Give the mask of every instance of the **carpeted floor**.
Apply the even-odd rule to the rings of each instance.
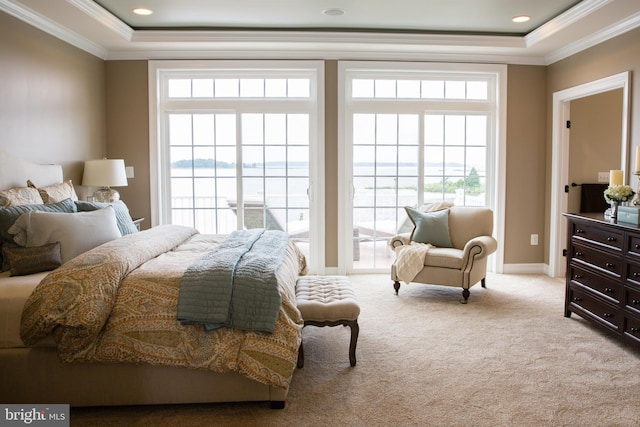
[[[563,318],[564,281],[540,275],[488,275],[486,288],[472,287],[469,305],[459,304],[461,290],[416,284],[402,285],[399,296],[395,296],[388,274],[351,276],[361,307],[357,367],[350,367],[348,357],[349,328],[322,328],[308,327],[304,329],[305,367],[295,372],[285,410],[270,410],[267,403],[184,405],[108,408],[73,408],[71,414],[71,426],[461,426],[636,426],[640,424],[640,352],[614,340],[574,314],[571,318]]]

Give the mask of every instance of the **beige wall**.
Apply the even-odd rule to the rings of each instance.
[[[0,130],[0,147],[13,155],[41,163],[59,163],[63,165],[65,177],[79,184],[81,180],[84,160],[103,157],[106,153],[105,98],[105,65],[103,61],[44,33],[4,13],[0,13]]]
[[[55,162],[64,164],[66,177],[80,181],[83,160],[105,156],[124,158],[127,165],[135,167],[135,177],[128,186],[119,189],[135,217],[146,217],[144,227],[149,227],[150,205],[147,61],[103,61],[30,27],[4,13],[0,13],[0,127],[3,131],[0,146],[16,155],[40,162]],[[512,65],[508,67],[506,225],[504,242],[505,264],[535,264],[547,261],[551,151],[551,100],[553,92],[624,71],[634,70],[632,105],[640,105],[640,87],[636,76],[640,70],[640,29],[639,29],[548,67]],[[326,155],[326,266],[337,267],[337,205],[337,61],[326,61],[325,151]],[[631,137],[633,146],[639,145],[640,109],[632,109]],[[539,234],[539,246],[530,246],[530,234]]]
[[[325,235],[326,240],[325,255],[325,265],[329,267],[337,267],[338,263],[337,249],[339,240],[338,235],[338,121],[338,61],[325,61],[325,68],[325,181]]]
[[[508,66],[507,122],[505,231],[505,241],[500,243],[504,245],[504,264],[542,263],[546,241],[544,237],[544,206],[546,190],[545,171],[545,137],[546,123],[545,108],[546,67],[532,66]],[[530,245],[531,234],[538,234],[538,245]]]
[[[541,263],[543,259],[544,232],[545,160],[545,102],[546,68],[533,66],[509,66],[508,73],[507,182],[507,212],[505,248],[505,263]],[[142,171],[148,172],[148,168],[139,170],[138,164],[148,163],[148,114],[147,67],[143,61],[109,61],[107,67],[107,82],[108,152],[110,157],[124,157],[128,166],[134,164],[136,171],[136,179],[130,181],[130,187],[120,189],[123,199],[127,200],[133,215],[149,217],[149,179],[141,175]],[[337,61],[325,61],[325,152],[326,198],[325,202],[326,234],[325,262],[327,267],[337,267],[338,224],[337,176],[338,171],[337,114]],[[540,241],[538,246],[530,246],[530,234],[539,234]]]
[[[106,66],[106,109],[107,141],[107,157],[112,158],[121,158],[125,160],[125,165],[134,167],[134,178],[128,180],[128,186],[118,188],[122,198],[126,203],[130,210],[131,215],[135,218],[145,218],[142,224],[142,228],[150,228],[150,184],[149,151],[148,66],[147,61],[107,61]]]
[[[550,183],[551,171],[552,128],[551,123],[553,93],[559,91],[627,71],[631,71],[630,122],[629,131],[630,151],[629,155],[630,165],[635,165],[635,147],[640,145],[640,108],[636,107],[640,105],[640,28],[634,30],[572,56],[549,66],[547,81],[547,130],[546,179]],[[548,235],[551,189],[547,187],[545,217],[545,221],[547,228],[546,234]],[[548,262],[548,251],[545,251],[545,262]],[[629,181],[637,190],[637,182]]]
[[[568,183],[598,183],[598,172],[607,172],[612,169],[619,169],[621,157],[623,89],[617,89],[574,100],[570,102],[571,121],[569,157]],[[580,212],[581,187],[570,187],[567,212]]]

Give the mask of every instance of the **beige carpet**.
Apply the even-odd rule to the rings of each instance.
[[[539,275],[488,275],[486,290],[477,285],[472,288],[468,305],[459,304],[460,289],[414,284],[402,285],[399,296],[395,296],[387,274],[351,276],[362,308],[356,367],[350,367],[348,359],[349,328],[305,328],[305,367],[295,373],[285,410],[272,410],[264,403],[72,409],[71,426],[455,426],[636,426],[640,424],[640,352],[615,341],[574,314],[569,320],[563,317],[564,281]]]

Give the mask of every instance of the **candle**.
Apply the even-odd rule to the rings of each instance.
[[[638,174],[640,173],[640,146],[636,148],[636,160],[635,173]]]
[[[618,185],[622,185],[623,181],[623,171],[621,170],[610,170],[610,174],[609,185],[611,186]]]

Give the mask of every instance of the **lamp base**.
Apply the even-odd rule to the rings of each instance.
[[[95,201],[99,202],[108,203],[114,202],[120,200],[120,195],[118,191],[109,187],[104,187],[93,193]]]

